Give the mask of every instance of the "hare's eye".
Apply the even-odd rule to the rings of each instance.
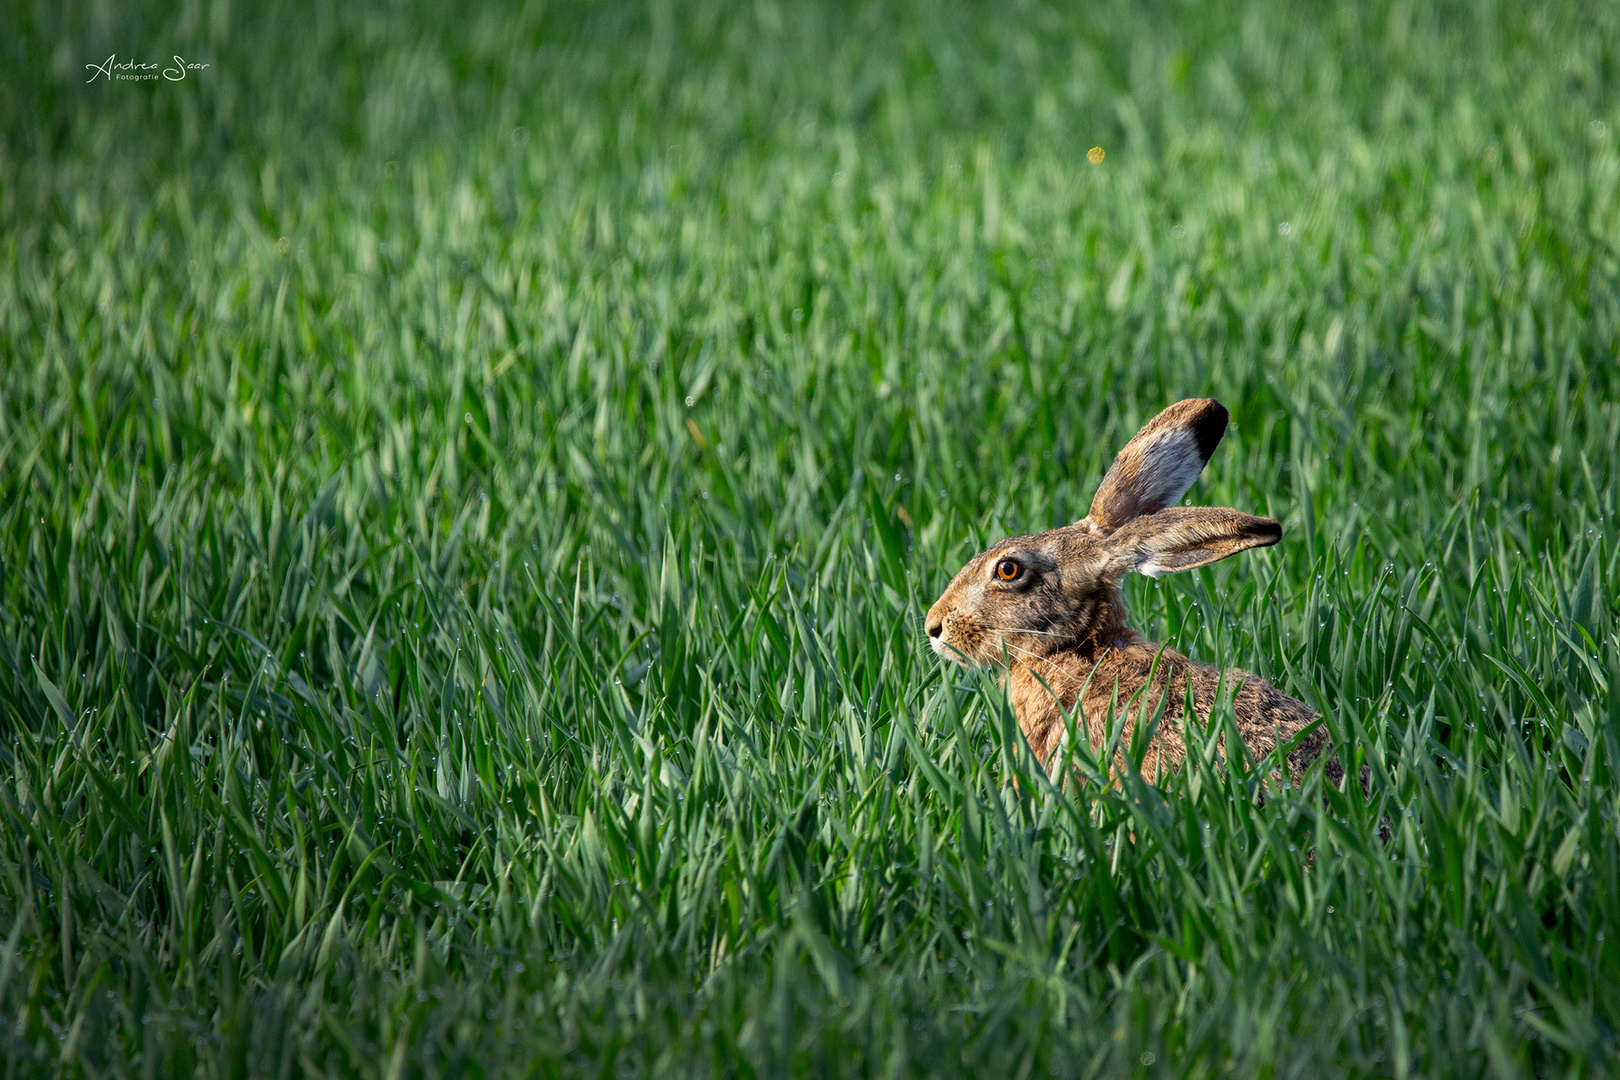
[[[996,566],[996,573],[998,578],[1004,581],[1014,581],[1023,573],[1023,566],[1014,559],[1007,558],[999,561]]]

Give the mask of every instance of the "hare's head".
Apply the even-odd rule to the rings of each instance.
[[[1120,452],[1095,494],[1087,517],[1071,525],[1035,535],[1005,539],[970,560],[926,614],[926,628],[932,648],[942,656],[974,666],[1001,666],[1008,660],[1030,659],[1077,648],[1088,650],[1116,643],[1126,626],[1119,581],[1131,570],[1153,576],[1202,566],[1248,548],[1275,544],[1282,534],[1278,522],[1222,508],[1174,507],[1202,470],[1227,427],[1228,411],[1213,399],[1192,399],[1175,403],[1148,423]]]

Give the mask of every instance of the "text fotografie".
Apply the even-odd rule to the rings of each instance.
[[[92,73],[86,82],[93,82],[102,77],[112,80],[126,80],[133,81],[162,79],[173,82],[183,81],[188,72],[209,68],[209,63],[188,62],[179,56],[173,56],[167,66],[161,63],[146,63],[133,60],[118,61],[114,53],[102,64],[88,63],[84,66]]]

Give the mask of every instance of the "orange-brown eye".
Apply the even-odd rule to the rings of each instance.
[[[1020,563],[1013,559],[1007,558],[999,561],[996,566],[996,574],[1002,581],[1013,581],[1021,575],[1023,568]]]

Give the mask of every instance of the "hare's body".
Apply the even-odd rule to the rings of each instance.
[[[1072,716],[1083,725],[1088,741],[1099,751],[1123,717],[1124,747],[1136,723],[1161,717],[1141,766],[1147,779],[1176,770],[1187,756],[1183,725],[1189,692],[1197,722],[1206,722],[1220,694],[1232,700],[1238,731],[1256,762],[1309,727],[1318,717],[1312,709],[1245,671],[1213,669],[1139,637],[1128,628],[1119,579],[1132,569],[1153,576],[1203,565],[1246,548],[1276,543],[1282,531],[1276,522],[1221,508],[1172,508],[1199,473],[1226,427],[1226,410],[1210,399],[1178,402],[1147,425],[1122,451],[1096,494],[1088,517],[1073,525],[1032,536],[1006,539],[970,561],[927,614],[927,630],[936,653],[965,664],[1005,668],[1008,694],[1030,748],[1047,767],[1055,767]],[[1320,726],[1288,753],[1287,768],[1296,775],[1328,746]]]
[[[1007,675],[1008,691],[1023,732],[1040,761],[1054,767],[1069,723],[1064,715],[1084,717],[1085,734],[1094,752],[1107,746],[1109,716],[1124,717],[1120,747],[1127,747],[1136,722],[1160,716],[1158,728],[1142,759],[1141,773],[1149,779],[1177,770],[1185,759],[1184,714],[1189,686],[1197,719],[1206,722],[1220,693],[1232,700],[1238,730],[1250,755],[1257,761],[1313,723],[1318,715],[1303,703],[1281,693],[1264,680],[1236,668],[1223,671],[1194,662],[1176,651],[1137,639],[1130,640],[1097,654],[1064,652],[1012,666]],[[1297,777],[1326,745],[1326,736],[1319,727],[1288,754],[1288,771]]]

